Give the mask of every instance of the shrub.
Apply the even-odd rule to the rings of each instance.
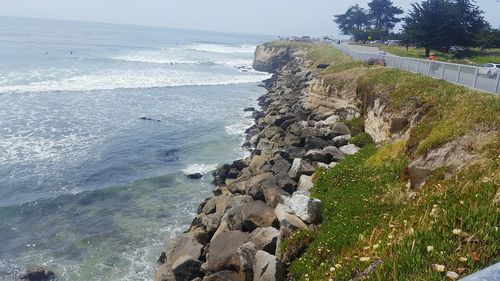
[[[370,134],[364,132],[356,135],[350,139],[349,143],[354,144],[357,146],[362,148],[363,147],[369,144],[375,143]]]

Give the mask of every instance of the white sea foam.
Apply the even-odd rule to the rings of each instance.
[[[190,174],[199,173],[203,175],[210,173],[212,171],[214,171],[217,167],[217,165],[215,164],[191,164],[184,169],[182,170],[184,174],[188,175]]]
[[[256,48],[256,46],[252,45],[246,45],[232,46],[228,45],[212,44],[195,44],[187,47],[186,49],[190,50],[201,51],[199,52],[221,53],[240,53],[253,54]]]
[[[227,74],[218,74],[207,72],[199,72],[178,70],[174,70],[159,68],[150,68],[152,69],[128,70],[113,69],[108,71],[101,71],[97,73],[89,75],[81,75],[59,80],[49,80],[17,85],[8,85],[0,86],[0,93],[30,93],[60,91],[84,91],[103,90],[164,87],[189,86],[218,85],[225,85],[258,82],[268,78],[268,74],[256,72],[251,73]]]

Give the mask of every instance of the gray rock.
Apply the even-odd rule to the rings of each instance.
[[[290,199],[285,201],[285,205],[291,209],[296,215],[304,221],[310,223],[318,223],[321,219],[321,208],[322,204],[319,199],[313,198],[307,196],[296,192],[292,196]]]
[[[279,174],[286,174],[290,168],[291,166],[289,162],[287,160],[283,159],[278,159],[272,167],[271,171],[276,175]]]
[[[323,148],[328,146],[329,144],[328,142],[318,137],[309,137],[305,139],[304,146],[307,150],[316,149],[323,149]]]
[[[500,280],[500,262],[493,265],[479,271],[460,280],[463,281],[496,281]]]
[[[285,137],[283,141],[285,146],[285,147],[289,147],[298,146],[301,144],[301,141],[299,137],[291,133],[288,133]]]
[[[257,251],[255,258],[255,262],[253,267],[254,277],[253,281],[284,281],[284,265],[279,261],[277,257],[263,251]]]
[[[173,263],[172,268],[173,275],[174,275],[176,280],[191,280],[203,276],[203,275],[200,269],[202,263],[199,261],[188,255],[182,255]]]
[[[248,241],[249,234],[239,231],[229,231],[219,235],[213,239],[208,247],[207,262],[206,268],[211,272],[215,272],[227,269],[239,268],[239,258],[237,254],[237,250],[244,244]]]
[[[328,146],[323,149],[323,151],[327,153],[331,156],[331,160],[337,162],[338,162],[344,159],[344,153],[341,152],[337,147],[333,146]]]
[[[332,127],[332,131],[330,135],[332,138],[337,136],[344,135],[351,135],[351,132],[348,126],[340,122],[338,122]]]
[[[323,150],[315,149],[311,150],[309,150],[305,155],[304,157],[309,160],[319,162],[330,163],[332,158],[332,156],[327,152]]]
[[[324,135],[321,130],[318,129],[313,127],[307,127],[303,129],[300,134],[300,138],[303,142],[306,138],[313,137],[318,137],[320,138],[324,136]]]
[[[314,185],[311,176],[303,175],[302,175],[299,180],[297,191],[305,191],[310,192]]]
[[[288,228],[292,230],[301,229],[307,229],[307,225],[298,217],[297,217],[291,209],[286,206],[282,204],[278,204],[278,205],[275,209],[275,213],[278,219],[281,228]]]
[[[338,149],[343,153],[347,155],[352,155],[357,153],[360,149],[360,148],[353,144],[348,144],[350,145],[343,146]]]
[[[263,190],[265,198],[266,204],[272,207],[276,207],[278,203],[283,203],[286,197],[290,197],[290,193],[287,192],[276,185],[272,185],[274,186],[268,186],[265,188]]]
[[[242,279],[243,280],[253,280],[253,271],[254,259],[257,249],[256,250],[256,245],[252,242],[247,242],[240,247],[238,248],[237,253],[239,260],[239,268],[238,272],[239,272]]]
[[[340,135],[342,136],[337,136],[333,138],[333,142],[336,147],[340,147],[343,146],[348,145],[348,141],[352,138],[351,135]]]
[[[19,278],[23,280],[34,281],[46,281],[54,279],[56,277],[55,273],[45,268],[41,267],[34,267],[29,269]]]
[[[292,179],[297,180],[303,175],[312,175],[314,172],[314,167],[306,161],[300,158],[295,158],[293,162],[292,166],[289,171],[288,174]]]
[[[166,264],[170,265],[184,255],[187,255],[191,257],[196,260],[199,260],[203,249],[203,245],[197,241],[196,237],[192,234],[187,233],[185,234],[181,234],[172,238],[166,242],[165,254],[166,258]]]
[[[241,277],[240,276],[237,272],[233,271],[225,270],[226,271],[217,272],[203,278],[203,281],[241,281]]]
[[[249,240],[255,244],[256,249],[265,251],[269,253],[274,254],[276,250],[276,245],[277,239],[279,235],[279,231],[273,227],[263,227],[255,229],[251,234],[250,232]]]

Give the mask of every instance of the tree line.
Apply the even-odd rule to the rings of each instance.
[[[494,28],[483,17],[484,12],[479,7],[474,0],[425,0],[419,3],[412,4],[407,16],[401,17],[404,12],[400,7],[394,6],[391,0],[372,0],[366,9],[357,4],[350,6],[344,14],[336,15],[334,20],[343,34],[352,36],[355,41],[397,39],[407,46],[424,47],[428,56],[431,50],[448,51],[452,46],[490,48],[500,48],[500,28]],[[402,30],[396,33],[392,32],[395,26],[402,21]]]

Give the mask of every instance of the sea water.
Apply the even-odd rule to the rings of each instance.
[[[255,36],[120,25],[0,17],[0,280],[16,280],[27,267],[38,265],[54,270],[60,280],[150,280],[154,277],[155,263],[166,239],[187,229],[196,212],[197,205],[212,192],[210,172],[219,165],[244,156],[246,152],[240,148],[244,129],[252,124],[252,119],[242,108],[256,106],[256,98],[265,91],[257,85],[270,75],[250,69],[255,46],[269,38]],[[197,172],[206,174],[200,181],[186,180],[186,174]]]

